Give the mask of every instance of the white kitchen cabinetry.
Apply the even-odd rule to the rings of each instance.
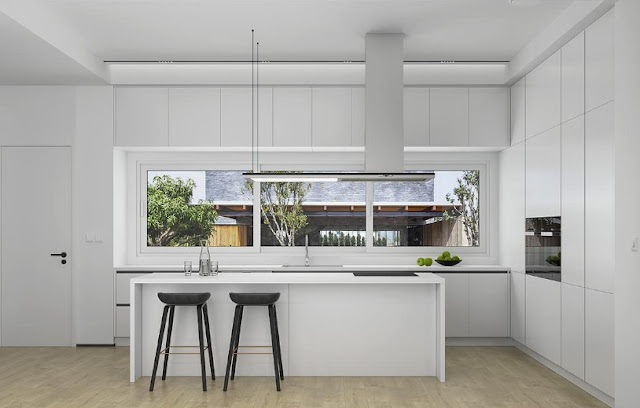
[[[130,301],[130,281],[131,279],[146,275],[148,273],[115,273],[115,308],[114,337],[119,338],[127,338],[130,334],[130,326],[129,328],[130,317],[129,313],[130,309],[129,305]]]
[[[351,109],[352,115],[351,132],[352,146],[364,146],[365,136],[365,89],[361,87],[359,88],[352,88]]]
[[[510,304],[511,309],[510,316],[511,325],[510,330],[511,337],[520,343],[525,345],[525,273],[511,272],[510,274],[511,280],[510,291],[511,295]]]
[[[548,217],[561,215],[561,127],[559,126],[526,140],[526,217]]]
[[[341,146],[351,146],[351,89],[340,87],[319,87],[312,90],[312,142],[314,147]]]
[[[584,32],[582,32],[563,47],[561,52],[562,60],[562,121],[565,122],[574,118],[584,113],[584,107],[585,103],[584,96],[585,95],[584,88],[585,73],[584,60]]]
[[[169,146],[220,146],[220,89],[207,87],[190,87],[186,88],[169,88]]]
[[[525,83],[526,79],[525,77],[512,86],[511,91],[511,135],[510,139],[511,147],[525,140]]]
[[[586,301],[585,348],[586,352],[585,371],[585,378],[587,382],[610,396],[614,396],[614,295],[593,290],[586,289]]]
[[[524,273],[525,267],[525,144],[521,143],[499,152],[499,188],[498,186],[500,208],[499,215],[499,265],[509,266],[513,271]]]
[[[130,306],[116,306],[115,319],[116,317],[114,332],[114,337],[119,338],[125,338],[130,337]]]
[[[404,89],[404,146],[429,146],[429,88],[408,87]]]
[[[526,137],[529,138],[553,128],[561,123],[561,59],[560,50],[542,63],[526,76]]]
[[[275,147],[312,147],[312,106],[311,88],[274,88],[273,93],[273,142]]]
[[[561,198],[562,214],[562,281],[573,285],[584,286],[584,273],[585,215],[584,188],[585,180],[584,176],[585,168],[584,154],[585,150],[584,144],[584,114],[567,122],[562,125],[562,180],[561,185],[562,193]]]
[[[526,280],[526,346],[557,365],[561,365],[561,312],[562,308],[561,297],[561,283],[555,281],[527,275]]]
[[[256,136],[259,146],[269,147],[273,146],[273,88],[267,87],[260,87],[257,92],[257,98],[258,102],[256,122],[257,124],[257,132]]]
[[[430,88],[430,146],[442,146],[446,147],[469,146],[469,88]]]
[[[244,87],[242,88],[221,88],[221,112],[220,116],[221,124],[221,146],[226,147],[252,147],[252,88]]]
[[[611,10],[595,22],[585,30],[585,105],[587,112],[614,99],[614,10]]]
[[[585,121],[585,256],[585,284],[587,288],[613,293],[614,285],[614,270],[613,261],[615,234],[614,201],[614,103],[612,102],[586,113]]]
[[[509,274],[503,273],[471,273],[469,276],[469,337],[509,337],[509,281],[508,283]]]
[[[445,333],[446,337],[469,337],[469,281],[468,274],[464,273],[445,273],[437,275],[445,279],[446,296],[445,297],[445,325],[446,323]]]
[[[503,87],[501,88],[469,88],[469,146],[478,147],[505,147],[509,146],[509,92],[508,88]]]
[[[562,362],[561,366],[568,371],[578,377],[584,380],[584,373],[585,363],[584,359],[585,343],[584,335],[585,319],[585,302],[584,295],[585,289],[582,287],[562,283],[562,352],[561,354]]]
[[[134,147],[146,147],[169,146],[168,128],[169,92],[168,88],[146,87],[117,87],[116,91],[115,110],[115,146]]]

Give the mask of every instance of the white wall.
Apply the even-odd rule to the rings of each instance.
[[[640,200],[640,185],[636,176],[640,173],[640,161],[637,156],[640,151],[640,137],[638,137],[638,114],[640,110],[640,76],[637,71],[640,66],[640,48],[637,43],[640,36],[640,3],[636,0],[619,0],[616,5],[615,22],[615,95],[616,99],[615,114],[615,255],[616,264],[615,285],[615,379],[616,408],[636,408],[640,402],[640,388],[637,383],[640,376],[640,321],[638,317],[640,310],[640,252],[631,252],[631,240],[640,234],[640,212],[637,207]]]

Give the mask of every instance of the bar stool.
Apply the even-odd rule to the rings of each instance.
[[[280,293],[232,293],[229,294],[232,301],[236,303],[233,326],[231,336],[223,391],[227,391],[229,379],[234,380],[237,358],[238,354],[273,354],[276,387],[277,391],[281,391],[280,380],[284,380],[279,334],[275,304],[280,297]],[[271,338],[271,346],[239,346],[240,332],[244,306],[267,306],[269,315]],[[239,353],[238,349],[244,347],[252,348],[265,347],[272,347],[272,353]]]
[[[149,391],[153,391],[160,355],[164,353],[164,364],[162,378],[164,382],[166,376],[169,354],[199,354],[185,352],[175,353],[171,353],[169,349],[181,347],[185,348],[192,347],[199,347],[203,391],[207,391],[204,349],[208,351],[212,380],[215,380],[215,375],[209,321],[206,301],[210,298],[211,293],[158,293],[158,298],[165,304],[164,308],[155,357]],[[197,310],[199,341],[199,346],[171,346],[171,339],[175,307],[177,306],[196,306]],[[165,348],[162,350],[162,346],[168,311],[169,315],[168,330]],[[205,347],[203,343],[203,319],[206,332],[207,346]]]

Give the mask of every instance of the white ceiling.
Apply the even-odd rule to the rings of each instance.
[[[80,37],[88,50],[103,60],[234,60],[247,59],[250,52],[250,29],[255,28],[261,47],[261,57],[272,60],[364,60],[364,34],[368,32],[403,32],[407,35],[405,43],[405,58],[412,60],[509,60],[533,38],[555,19],[574,0],[515,0],[510,6],[507,0],[22,0],[38,2]]]

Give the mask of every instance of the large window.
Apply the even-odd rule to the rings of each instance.
[[[200,245],[201,240],[205,240],[208,246],[219,247],[244,247],[253,245],[253,213],[252,192],[246,190],[242,171],[209,170],[191,171],[147,171],[147,200],[146,233],[148,247],[180,247]]]

